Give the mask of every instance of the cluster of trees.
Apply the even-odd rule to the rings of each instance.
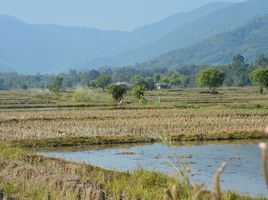
[[[197,82],[198,86],[210,88],[209,89],[213,95],[217,93],[216,88],[222,86],[222,85],[225,80],[225,73],[223,70],[215,68],[210,68],[212,69],[206,69],[198,73],[196,77]],[[250,81],[255,85],[259,87],[259,92],[263,94],[263,89],[266,88],[268,89],[268,68],[258,68],[252,72],[249,77],[250,77]],[[144,92],[150,88],[145,87],[147,83],[146,80],[136,77],[135,80],[135,84],[136,84],[132,90],[132,93],[134,97],[140,101],[144,101],[145,100],[144,96]],[[109,89],[115,101],[119,103],[120,104],[122,103],[124,94],[127,92],[128,88],[124,85],[123,84],[121,85],[111,85]]]
[[[224,81],[225,77],[225,74],[223,70],[217,69],[213,68],[215,69],[207,69],[203,71],[200,72],[197,76],[197,82],[199,86],[203,87],[207,87],[210,89],[211,93],[217,93],[216,88],[222,85]],[[268,90],[268,68],[257,68],[257,69],[253,71],[250,75],[250,79],[253,85],[255,85],[259,87],[259,92],[262,93],[263,93],[264,88],[267,88]]]
[[[219,66],[192,65],[175,67],[176,68],[167,68],[164,66],[160,68],[140,67],[142,66],[116,68],[112,69],[106,67],[95,70],[96,69],[79,71],[75,70],[71,70],[67,73],[62,73],[58,75],[39,74],[33,75],[20,75],[16,73],[0,73],[0,89],[16,89],[20,88],[24,89],[31,88],[48,88],[52,91],[59,91],[63,88],[74,88],[78,86],[97,88],[102,88],[104,91],[111,83],[122,82],[127,82],[136,87],[140,86],[146,90],[155,90],[155,83],[165,83],[179,87],[192,87],[202,83],[201,76],[196,80],[196,76],[202,71],[209,68],[215,68],[220,70],[224,73],[225,77],[222,83],[225,86],[248,86],[257,83],[252,78],[250,74],[258,68],[266,68],[268,65],[268,56],[260,55],[255,61],[250,64],[246,63],[244,57],[241,55],[236,55],[230,64]],[[261,87],[265,89],[265,85]]]

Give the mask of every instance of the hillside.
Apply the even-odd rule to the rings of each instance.
[[[268,42],[267,38],[268,32],[268,15],[261,17],[254,20],[242,27],[210,38],[203,41],[189,48],[173,51],[169,53],[163,55],[156,59],[146,63],[143,65],[155,67],[162,66],[170,67],[185,64],[212,64],[216,65],[228,63],[232,60],[233,56],[237,54],[241,54],[245,57],[247,61],[251,61],[261,54],[268,54]]]
[[[0,15],[0,71],[7,71],[7,68],[23,73],[48,72],[62,72],[67,70],[71,67],[76,68],[79,66],[75,63],[84,63],[95,58],[111,56],[135,49],[153,41],[161,37],[173,29],[192,22],[201,17],[216,10],[229,6],[229,3],[223,3],[219,2],[206,5],[198,9],[185,13],[180,13],[167,18],[159,22],[139,28],[130,32],[110,31],[104,31],[96,29],[79,27],[68,27],[53,25],[45,25],[29,24],[25,23],[20,20],[10,16]]]
[[[105,65],[131,65],[137,62],[143,62],[147,60],[154,59],[160,55],[173,50],[190,47],[195,44],[203,40],[219,34],[223,33],[227,31],[231,31],[246,24],[256,17],[262,16],[268,13],[268,0],[251,0],[244,2],[235,4],[225,7],[214,12],[208,14],[198,19],[191,23],[186,24],[171,31],[163,37],[153,42],[142,47],[114,57],[95,59],[87,64],[94,66]]]

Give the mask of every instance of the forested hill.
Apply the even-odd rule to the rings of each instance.
[[[260,17],[252,21],[246,25],[240,28],[221,34],[215,36],[205,40],[189,48],[177,50],[171,52],[163,55],[158,58],[148,62],[143,65],[154,67],[169,67],[176,66],[184,64],[208,64],[217,65],[229,63],[232,59],[234,55],[241,54],[247,58],[247,61],[251,61],[261,54],[268,54],[268,42],[267,38],[268,34],[268,15]]]
[[[154,41],[134,50],[118,55],[114,57],[110,57],[103,59],[98,59],[88,63],[89,66],[93,66],[106,65],[110,66],[131,65],[138,62],[139,63],[145,62],[156,58],[161,55],[174,50],[188,48],[208,38],[215,36],[215,35],[224,33],[228,31],[231,31],[243,26],[248,23],[252,20],[264,15],[268,14],[268,0],[250,0],[248,1],[242,2],[230,5],[213,12],[207,14],[190,23],[185,24],[174,29],[159,39]]]

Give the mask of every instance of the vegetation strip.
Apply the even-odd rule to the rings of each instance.
[[[158,140],[151,138],[140,137],[126,136],[119,136],[115,137],[111,136],[97,136],[93,137],[67,137],[59,138],[37,139],[33,139],[19,140],[10,142],[11,146],[18,147],[34,148],[35,147],[66,147],[83,146],[94,145],[115,144],[119,144],[140,143],[146,143],[155,142]]]
[[[142,137],[132,136],[102,136],[80,137],[66,137],[56,138],[34,139],[29,139],[12,141],[8,144],[15,147],[30,148],[37,148],[70,147],[74,147],[94,145],[102,145],[117,144],[146,143],[161,142],[196,141],[219,140],[230,140],[253,139],[266,139],[262,132],[257,131],[249,132],[245,132],[241,131],[241,132],[226,133],[210,134],[182,135],[165,136],[157,138]]]

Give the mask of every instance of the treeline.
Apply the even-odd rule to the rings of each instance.
[[[225,78],[223,84],[225,86],[238,86],[242,87],[251,85],[250,76],[249,78],[251,72],[258,68],[264,68],[268,66],[268,56],[262,55],[257,58],[253,63],[245,63],[245,58],[241,55],[236,55],[230,64],[219,66],[197,65],[193,65],[181,66],[173,68],[167,68],[164,66],[160,68],[143,67],[136,65],[133,67],[110,68],[106,67],[95,70],[96,69],[78,71],[72,69],[67,73],[63,73],[56,75],[45,74],[27,75],[21,75],[14,72],[6,73],[0,73],[0,89],[4,90],[13,89],[44,88],[49,88],[56,79],[60,77],[62,82],[61,84],[63,88],[74,88],[78,86],[87,87],[99,87],[104,88],[104,86],[100,85],[102,81],[107,83],[126,82],[133,84],[139,82],[143,82],[147,89],[154,89],[155,83],[165,83],[180,87],[192,87],[196,85],[196,75],[201,71],[208,68],[217,68],[223,70],[225,74]]]

